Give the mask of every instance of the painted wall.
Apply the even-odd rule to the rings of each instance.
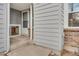
[[[21,11],[16,10],[11,8],[10,11],[10,24],[21,24]]]

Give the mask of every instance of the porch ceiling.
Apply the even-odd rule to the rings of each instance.
[[[31,8],[30,7],[30,4],[32,3],[11,3],[10,6],[11,8],[21,11],[27,9]]]

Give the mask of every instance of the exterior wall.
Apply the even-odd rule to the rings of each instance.
[[[75,55],[73,56],[79,55],[79,28],[68,28],[64,29],[64,42],[65,40],[64,45],[64,51],[63,55],[66,55],[64,56],[68,55],[66,56],[71,56]],[[66,52],[65,53],[65,51],[66,51]]]
[[[34,4],[33,9],[34,7],[34,42],[39,45],[50,48],[57,51],[61,51],[63,49],[64,43],[64,36],[62,35],[64,35],[63,31],[64,27],[64,8],[63,4],[58,4],[54,3],[50,4],[52,3],[48,4],[50,3],[41,3],[37,4]]]
[[[10,11],[10,24],[21,24],[21,11],[16,10],[11,8]]]
[[[9,45],[10,42],[9,39],[9,4],[5,3],[0,3],[0,52],[7,51],[8,51],[10,46],[9,47],[10,43]]]

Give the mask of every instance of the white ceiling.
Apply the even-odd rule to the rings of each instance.
[[[21,11],[27,9],[31,8],[30,7],[30,3],[11,3],[10,6],[11,8]]]

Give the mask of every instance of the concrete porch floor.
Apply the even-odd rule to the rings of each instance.
[[[29,45],[23,45],[23,46],[12,51],[7,54],[9,56],[48,56],[48,55],[50,51],[50,50],[42,47],[31,44],[27,44]]]
[[[6,54],[8,56],[48,56],[48,55],[51,50],[47,48],[41,47],[33,44],[33,42],[28,39],[30,38],[23,36],[19,36],[17,37],[11,38],[11,51]],[[0,56],[4,56],[5,54],[4,53],[0,53]]]
[[[50,50],[39,46],[33,45],[32,40],[31,42],[27,36],[18,36],[20,37],[16,37],[11,40],[14,40],[13,44],[11,44],[11,50],[13,50],[6,55],[10,56],[47,56],[49,54]]]

